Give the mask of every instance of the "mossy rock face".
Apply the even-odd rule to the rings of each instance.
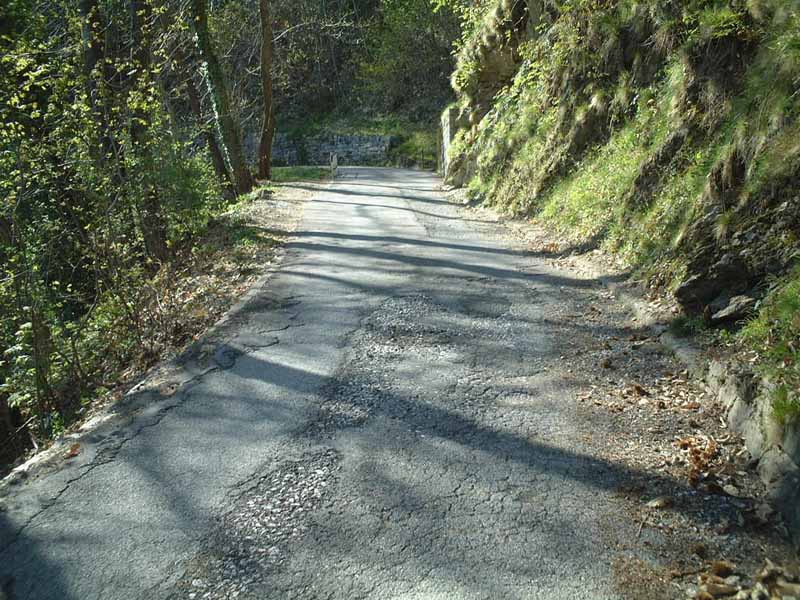
[[[690,275],[675,289],[675,296],[682,305],[700,310],[708,306],[723,293],[742,292],[750,287],[752,276],[745,261],[737,256],[730,254],[726,254],[718,261],[705,267],[696,264],[692,267]],[[705,258],[699,259],[705,262]]]
[[[472,39],[462,49],[459,55],[457,67],[451,79],[453,87],[460,96],[468,99],[465,104],[470,107],[472,118],[471,124],[476,124],[488,111],[497,92],[512,80],[520,65],[521,57],[518,51],[519,45],[525,38],[529,20],[530,11],[522,0],[501,0],[487,14],[482,24],[476,31]]]

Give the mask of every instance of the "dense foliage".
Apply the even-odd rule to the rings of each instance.
[[[361,123],[368,117],[401,115],[416,123],[435,121],[442,105],[451,99],[448,77],[454,65],[452,46],[460,31],[454,5],[437,8],[430,0],[273,0],[275,55],[273,78],[278,131],[303,129],[308,121]],[[253,131],[260,117],[261,107],[258,54],[251,41],[259,36],[258,15],[253,2],[224,2],[215,13],[212,26],[221,46],[228,49],[225,54],[226,70],[231,75],[238,116],[245,130]]]
[[[368,41],[366,56],[357,74],[359,89],[372,106],[386,112],[416,113],[423,116],[437,115],[450,96],[447,84],[453,66],[450,54],[453,42],[458,36],[458,24],[449,9],[443,8],[432,14],[429,0],[387,0],[382,5],[376,30]]]
[[[203,154],[193,148],[193,137],[180,133],[184,124],[170,106],[178,99],[169,93],[177,74],[170,52],[185,38],[186,27],[178,12],[117,3],[34,3],[15,0],[0,7],[3,32],[0,41],[0,230],[0,309],[2,313],[0,380],[0,429],[5,433],[23,430],[29,437],[11,436],[4,440],[6,453],[13,454],[32,437],[41,438],[57,433],[118,367],[136,358],[145,360],[161,337],[144,333],[158,330],[163,311],[158,310],[152,278],[172,252],[204,226],[223,200],[219,185]],[[155,310],[141,311],[146,304]]]

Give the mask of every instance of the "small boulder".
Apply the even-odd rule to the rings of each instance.
[[[675,297],[682,306],[698,309],[710,304],[720,293],[741,291],[750,279],[748,267],[740,257],[729,254],[725,254],[719,261],[709,268],[695,270],[675,291]]]
[[[739,295],[731,298],[725,307],[713,313],[711,317],[711,324],[717,324],[740,321],[751,314],[756,304],[756,300],[749,296],[743,295]]]
[[[708,306],[711,315],[715,314],[724,309],[728,307],[732,299],[731,294],[723,293],[712,301]]]

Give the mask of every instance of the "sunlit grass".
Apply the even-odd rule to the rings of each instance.
[[[775,417],[784,424],[800,422],[800,263],[788,278],[777,284],[757,315],[742,331],[741,339],[761,356],[762,360],[760,367],[763,372],[776,386],[773,398],[773,406]]]
[[[272,167],[272,182],[279,183],[301,181],[322,181],[330,178],[331,174],[331,169],[326,167],[306,166],[292,166],[288,167]]]
[[[572,176],[560,181],[548,196],[540,215],[543,220],[552,224],[559,231],[578,241],[585,241],[609,229],[619,218],[624,207],[620,201],[623,195],[630,187],[647,153],[647,149],[637,141],[637,132],[633,126],[627,126],[615,134],[607,144],[584,159]]]

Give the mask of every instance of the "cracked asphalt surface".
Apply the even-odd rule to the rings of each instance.
[[[561,353],[570,324],[558,321],[596,293],[601,285],[556,272],[533,254],[508,245],[498,224],[473,218],[441,197],[433,174],[404,170],[351,168],[306,205],[304,219],[275,272],[234,311],[211,350],[195,349],[167,385],[135,395],[117,409],[115,418],[84,438],[80,456],[8,487],[0,513],[0,583],[6,598],[392,598],[415,599],[486,598],[609,599],[621,597],[612,575],[619,543],[630,543],[637,535],[615,490],[631,475],[630,468],[602,459],[587,439],[597,426],[571,400],[569,365]]]

